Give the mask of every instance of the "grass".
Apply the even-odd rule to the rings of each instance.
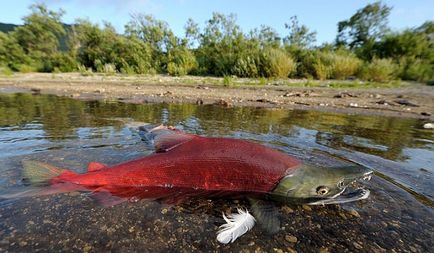
[[[8,76],[12,76],[13,74],[13,72],[10,68],[6,67],[0,67],[0,75]]]
[[[108,78],[114,80],[137,82],[146,84],[156,84],[160,83],[193,86],[198,85],[202,85],[232,87],[264,87],[268,86],[277,87],[281,86],[290,87],[318,87],[341,88],[361,89],[368,88],[397,88],[409,84],[406,82],[396,81],[381,82],[354,80],[323,80],[325,81],[308,79],[279,79],[257,78],[240,78],[232,76],[219,77],[203,76],[188,76],[174,77],[167,75],[146,75],[118,73],[112,74],[108,76],[106,73],[98,73],[94,72],[90,69],[81,68],[78,74],[84,79],[88,78],[101,77]],[[11,73],[6,69],[0,69],[0,75],[7,76]],[[62,73],[56,74],[55,77],[61,77]],[[75,73],[69,73],[65,75],[74,74]],[[51,78],[55,78],[52,74]]]

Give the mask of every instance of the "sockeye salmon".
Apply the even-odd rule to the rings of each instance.
[[[150,129],[145,127],[141,128],[142,133],[154,144],[155,153],[144,157],[109,167],[100,163],[93,162],[89,164],[87,173],[80,174],[35,161],[23,161],[25,176],[35,188],[26,195],[38,195],[74,191],[89,191],[105,205],[114,205],[133,198],[158,200],[175,203],[187,198],[204,197],[246,196],[250,199],[252,211],[257,220],[268,231],[277,232],[279,225],[275,208],[270,208],[272,201],[294,201],[312,204],[327,204],[347,202],[367,198],[369,194],[369,190],[359,189],[349,192],[345,192],[349,184],[359,179],[370,179],[372,171],[360,166],[350,166],[331,169],[306,165],[299,160],[284,153],[250,141],[227,138],[214,138],[188,134],[170,127],[161,126]],[[217,239],[223,243],[231,242],[251,228],[256,219],[246,211],[239,210],[239,214],[234,214],[228,218],[224,216],[227,224],[223,225]]]

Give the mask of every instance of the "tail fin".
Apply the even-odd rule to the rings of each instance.
[[[66,172],[66,170],[58,168],[54,166],[44,163],[36,161],[28,160],[23,160],[22,163],[24,169],[23,173],[25,178],[31,185],[38,186],[43,186],[49,184],[49,180],[53,178],[58,176],[64,172]]]
[[[48,195],[65,192],[69,192],[79,190],[81,190],[80,186],[75,184],[63,181],[60,177],[76,174],[74,172],[56,167],[45,163],[29,160],[22,161],[23,169],[24,181],[30,184],[26,187],[14,187],[0,192],[0,207],[4,201],[1,199],[13,199],[25,197]],[[52,179],[56,177],[60,179],[53,183]]]

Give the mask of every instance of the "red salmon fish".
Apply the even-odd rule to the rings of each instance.
[[[63,170],[47,164],[34,161],[23,161],[26,177],[34,184],[49,184],[50,188],[46,189],[47,193],[73,191],[71,190],[90,191],[105,198],[100,198],[103,205],[113,205],[132,198],[147,199],[160,199],[168,201],[176,201],[185,197],[201,196],[247,194],[261,194],[271,192],[283,177],[294,171],[302,162],[283,153],[256,143],[243,140],[227,138],[213,138],[184,133],[180,130],[160,126],[149,131],[153,139],[156,152],[144,157],[109,167],[95,162],[89,164],[88,173],[78,174],[68,170]]]
[[[174,203],[194,197],[247,197],[256,218],[263,228],[272,233],[277,232],[280,227],[276,208],[273,203],[279,201],[295,200],[314,205],[334,204],[366,199],[369,195],[369,191],[361,188],[346,193],[347,187],[353,182],[360,179],[370,180],[373,171],[361,166],[349,166],[330,168],[302,164],[299,160],[278,151],[250,141],[227,138],[214,138],[188,134],[173,128],[161,126],[149,130],[142,127],[142,132],[147,139],[153,141],[155,153],[144,157],[109,167],[95,162],[90,163],[86,173],[80,174],[35,161],[23,161],[24,175],[34,187],[20,193],[0,196],[8,198],[50,194],[73,191],[87,191],[104,206],[111,206],[130,199],[149,199]],[[223,216],[227,223],[221,226],[217,238],[218,242],[227,243],[232,242],[253,227],[256,219],[247,211],[239,210],[238,214]]]

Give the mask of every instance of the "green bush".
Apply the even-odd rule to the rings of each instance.
[[[338,79],[342,80],[357,74],[363,62],[355,56],[349,53],[340,51],[336,51],[334,52],[316,52],[316,58],[312,64],[314,71],[314,77],[321,80],[330,79]]]
[[[26,73],[37,72],[38,68],[34,66],[25,64],[20,64],[22,65],[18,65],[18,71],[22,73]]]
[[[397,64],[396,64],[390,59],[382,59],[374,58],[370,63],[366,63],[362,68],[359,75],[362,79],[370,81],[382,82],[386,82],[397,78],[399,68]]]
[[[317,79],[322,80],[328,79],[332,77],[335,63],[335,58],[336,58],[334,54],[330,52],[317,52],[316,55],[317,55],[316,60],[313,64],[313,67],[315,71],[315,75],[314,75]]]
[[[259,75],[259,71],[257,66],[258,64],[256,60],[254,58],[256,57],[253,55],[251,56],[241,57],[237,59],[237,60],[231,71],[233,74],[239,77],[258,77]]]
[[[78,70],[82,76],[92,76],[93,74],[92,68],[88,67],[90,68],[85,68],[87,67],[83,65],[79,65],[78,68]]]
[[[261,56],[260,62],[260,70],[261,76],[265,77],[282,78],[287,78],[291,75],[296,71],[296,64],[292,58],[284,51],[280,49],[268,48],[264,50]]]
[[[296,47],[287,47],[286,50],[293,56],[295,60],[297,65],[297,69],[296,76],[298,77],[311,79],[316,78],[316,70],[315,65],[317,62],[318,56],[318,52],[313,50],[308,49],[304,49]]]
[[[0,75],[10,76],[14,73],[13,72],[10,68],[6,66],[2,67],[0,65]]]
[[[332,61],[333,61],[332,65],[331,78],[343,80],[356,75],[360,69],[362,65],[362,61],[355,56],[350,54],[346,55],[342,55],[335,53],[333,56]]]
[[[232,86],[233,84],[233,77],[228,75],[225,75],[223,78],[223,84],[225,87]]]
[[[325,80],[329,78],[330,78],[332,71],[331,65],[320,60],[313,64],[313,66],[315,73],[315,78],[321,80]]]
[[[182,47],[178,47],[173,49],[169,52],[167,70],[168,74],[175,76],[179,76],[186,75],[192,72],[197,66],[197,62],[195,57],[192,53],[191,51],[186,48]]]
[[[18,71],[21,64],[30,64],[31,60],[25,53],[22,47],[21,48],[14,36],[1,32],[0,33],[0,64],[6,66],[13,71]]]
[[[400,78],[407,80],[412,80],[424,82],[428,82],[434,80],[434,66],[428,62],[420,59],[416,59],[405,57],[404,57],[399,60],[400,72]]]
[[[150,46],[142,41],[134,37],[129,38],[119,37],[115,42],[112,49],[113,50],[110,56],[110,60],[116,67],[117,71],[122,73],[133,74],[146,74],[152,72],[152,52]]]
[[[104,64],[101,72],[107,74],[114,74],[118,71],[116,71],[116,67],[115,65],[110,63],[105,63],[107,64]]]
[[[65,53],[55,53],[44,61],[38,64],[39,65],[38,70],[38,71],[43,72],[52,72],[55,70],[59,72],[72,72],[78,70],[77,66],[78,64],[76,60],[70,55]]]

